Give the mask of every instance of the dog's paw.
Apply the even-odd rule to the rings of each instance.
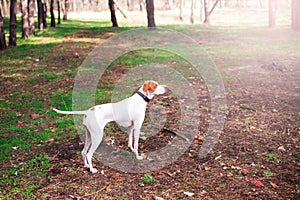
[[[143,160],[143,157],[141,156],[136,156],[137,160]]]
[[[95,174],[96,173],[99,171],[95,168],[90,168],[91,173]]]

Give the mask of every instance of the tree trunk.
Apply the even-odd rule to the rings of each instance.
[[[144,1],[143,0],[139,0],[139,10],[142,11],[143,11],[144,7]]]
[[[204,17],[205,15],[204,23],[210,24],[208,23],[210,23],[209,8],[208,0],[204,0],[203,2],[204,6],[203,4],[204,8]]]
[[[200,21],[202,24],[204,17],[205,19],[204,12],[204,0],[200,0]]]
[[[57,4],[58,14],[58,20],[57,24],[61,24],[60,10],[60,0],[57,0]]]
[[[277,0],[269,0],[269,27],[272,28],[276,26],[276,14]]]
[[[73,12],[76,13],[77,11],[77,7],[76,2],[77,1],[73,0]]]
[[[180,0],[180,14],[179,18],[182,22],[183,20],[183,8],[184,0]]]
[[[191,12],[190,21],[193,25],[194,23],[194,8],[195,0],[191,0]]]
[[[44,26],[43,28],[43,5],[41,0],[37,0],[38,15],[38,28],[41,30],[43,30]]]
[[[133,4],[132,0],[126,0],[127,6],[128,11],[133,11]]]
[[[22,38],[25,40],[29,38],[29,26],[28,11],[28,7],[27,0],[21,0],[21,4],[22,16]]]
[[[7,1],[5,0],[3,0],[2,11],[4,16],[6,16],[9,12],[8,6],[7,5]]]
[[[6,49],[6,42],[4,29],[4,25],[2,13],[1,8],[0,9],[0,50],[2,50]]]
[[[112,27],[118,27],[118,25],[115,13],[115,8],[114,4],[115,4],[113,0],[109,0],[109,8],[111,13],[111,17]]]
[[[34,35],[35,33],[34,15],[35,3],[35,1],[33,0],[28,0],[28,14],[29,30],[29,35]]]
[[[11,0],[10,11],[10,29],[9,42],[9,46],[16,46],[16,40],[17,42],[16,36],[17,20],[16,22],[17,5],[17,0]]]
[[[68,15],[69,7],[69,0],[65,0],[65,10],[64,11],[63,20],[67,20],[68,16],[67,18]]]
[[[210,17],[212,13],[216,7],[217,5],[220,1],[221,0],[215,0],[215,2],[213,6],[209,12],[209,5],[208,0],[204,0],[204,4],[205,18],[204,23],[205,23],[209,24],[210,22]]]
[[[47,28],[47,20],[46,22],[47,16],[47,4],[45,3],[42,4],[42,8],[43,18],[42,17],[43,22],[42,20],[43,26],[45,28]]]
[[[54,0],[51,0],[50,3],[50,7],[51,21],[50,25],[51,24],[50,26],[52,27],[56,27],[55,17],[54,12]]]
[[[154,15],[154,0],[146,0],[146,8],[147,12],[148,26],[151,29],[155,29],[156,27]]]
[[[292,29],[298,31],[300,31],[300,1],[298,0],[292,0],[292,16],[291,14],[292,18]]]

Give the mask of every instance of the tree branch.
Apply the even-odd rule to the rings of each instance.
[[[219,2],[221,0],[216,0],[216,1],[213,6],[209,13],[209,15],[211,15],[213,11]]]

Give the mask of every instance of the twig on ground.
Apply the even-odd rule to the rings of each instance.
[[[256,109],[251,107],[245,106],[240,106],[241,109],[250,110],[256,112]]]
[[[174,134],[187,141],[189,141],[189,139],[185,136],[179,133],[169,129],[165,128],[163,128],[163,131],[166,131],[170,133]]]

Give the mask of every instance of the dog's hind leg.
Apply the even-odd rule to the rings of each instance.
[[[86,127],[85,142],[85,144],[83,149],[82,152],[81,152],[84,163],[84,166],[88,168],[89,168],[89,166],[87,158],[87,153],[91,146],[91,136],[89,131]]]
[[[97,173],[97,169],[93,167],[92,160],[93,155],[96,150],[101,142],[103,133],[103,131],[101,132],[95,132],[91,133],[91,139],[92,143],[90,148],[86,156],[89,167],[91,172],[93,173]]]
[[[91,145],[86,156],[87,162],[92,173],[97,173],[97,169],[93,167],[92,162],[92,158],[94,153],[97,149],[101,142],[103,137],[104,125],[101,126],[99,122],[101,120],[95,116],[91,116],[86,120],[87,124],[87,128],[90,134],[91,140]]]

